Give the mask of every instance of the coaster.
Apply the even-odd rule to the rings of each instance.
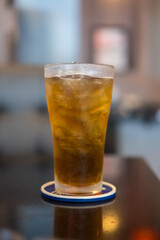
[[[55,191],[55,182],[53,181],[51,181],[41,186],[41,195],[46,198],[51,200],[63,202],[76,202],[80,203],[93,202],[102,201],[110,199],[110,200],[116,196],[116,187],[113,185],[109,183],[105,182],[103,182],[102,189],[101,193],[100,193],[93,195],[86,195],[82,196],[82,195],[75,196],[71,195],[59,194]]]

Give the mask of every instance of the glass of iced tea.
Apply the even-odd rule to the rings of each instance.
[[[99,193],[102,187],[102,179],[104,148],[107,125],[110,111],[114,73],[114,67],[109,65],[87,64],[80,64],[75,63],[71,64],[67,64],[45,65],[45,78],[47,102],[53,138],[54,160],[54,165],[55,187],[57,192],[61,194],[77,195],[82,194],[87,194],[87,195]]]

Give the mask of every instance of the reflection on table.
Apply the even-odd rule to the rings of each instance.
[[[79,207],[76,204],[71,206],[57,205],[57,203],[52,204],[45,201],[40,197],[40,186],[44,183],[53,180],[53,171],[52,158],[45,156],[38,156],[32,156],[24,157],[23,162],[21,157],[17,157],[10,159],[1,156],[0,179],[0,239],[4,240],[9,239],[27,239],[35,240],[39,239],[43,240],[58,239],[104,239],[117,240],[121,239],[134,240],[160,240],[160,234],[159,230],[160,222],[160,194],[159,190],[160,184],[157,178],[146,164],[144,160],[136,158],[121,158],[113,156],[105,157],[104,164],[104,180],[113,183],[117,188],[117,195],[114,201],[100,205]],[[5,238],[6,235],[10,237]]]

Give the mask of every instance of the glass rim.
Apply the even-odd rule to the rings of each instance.
[[[116,68],[112,65],[110,64],[105,64],[91,63],[82,63],[74,62],[72,63],[60,63],[50,64],[46,64],[45,63],[44,68],[50,67],[54,67],[55,65],[55,67],[59,66],[72,65],[70,66],[74,65],[78,65],[83,66],[83,65],[87,66],[88,64],[88,66],[107,67],[113,70]]]

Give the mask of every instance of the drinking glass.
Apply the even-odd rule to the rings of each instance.
[[[54,160],[54,165],[55,187],[57,192],[61,194],[78,195],[87,194],[89,195],[101,192],[102,184],[102,178],[104,149],[107,126],[110,111],[114,73],[114,67],[110,65],[90,64],[80,64],[74,63],[72,64],[55,64],[46,65],[44,70],[45,76],[46,93],[48,109],[53,138]]]

